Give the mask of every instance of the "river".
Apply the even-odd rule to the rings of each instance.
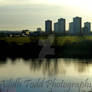
[[[34,59],[25,60],[21,58],[19,59],[14,59],[16,60],[8,59],[5,61],[1,61],[0,64],[0,86],[1,90],[0,92],[87,92],[91,90],[92,88],[92,60],[80,59],[63,59],[65,58],[57,59],[45,59],[41,61],[42,60]]]

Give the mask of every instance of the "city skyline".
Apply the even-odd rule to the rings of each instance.
[[[49,29],[52,29],[50,30],[52,32],[52,31],[57,31],[58,32],[64,33],[65,31],[70,31],[71,30],[71,32],[73,32],[72,29],[74,30],[72,27],[73,27],[73,23],[79,22],[77,24],[79,23],[80,24],[80,28],[79,28],[80,29],[79,32],[81,31],[83,28],[88,27],[88,31],[90,32],[90,31],[92,31],[91,29],[92,29],[91,25],[92,23],[90,21],[85,21],[83,22],[83,18],[78,16],[72,18],[72,20],[69,23],[68,25],[69,25],[68,29],[67,29],[67,23],[66,22],[68,21],[65,19],[64,18],[59,18],[59,19],[58,18],[56,22],[53,22],[53,20],[48,19],[44,21],[45,23],[43,24],[44,25],[44,30],[42,28],[41,26],[36,27],[34,30],[27,29],[27,28],[21,29],[21,30],[15,30],[13,29],[13,30],[8,30],[7,28],[6,30],[0,30],[0,31],[21,31],[21,30],[30,30],[30,31],[36,31],[39,30],[39,29],[43,31],[46,31],[48,29],[46,28],[46,21],[47,23],[52,22],[50,24],[51,25],[51,28],[49,28]],[[57,27],[59,27],[58,30],[57,30]],[[76,30],[76,27],[75,30],[76,30],[75,32],[79,29]],[[76,18],[78,18],[77,20]],[[74,21],[76,21],[74,22]],[[58,26],[58,25],[60,25]],[[62,29],[62,28],[64,28]],[[72,29],[71,28],[72,28]]]
[[[0,30],[20,30],[25,29],[36,30],[36,28],[40,27],[44,30],[45,29],[44,25],[44,21],[47,19],[50,19],[54,21],[52,22],[56,22],[58,18],[62,17],[63,18],[67,19],[66,25],[67,23],[66,27],[68,30],[69,22],[71,22],[73,16],[79,16],[83,18],[83,24],[86,21],[90,21],[90,22],[92,21],[91,4],[92,1],[88,0],[83,1],[83,0],[79,1],[81,0],[68,0],[70,1],[64,0],[54,0],[52,3],[52,0],[19,0],[21,1],[13,0],[0,0]]]
[[[82,21],[83,19],[82,18],[77,16],[78,17],[73,17],[73,19],[69,24],[69,28],[70,29],[66,30],[66,19],[62,18],[59,18],[57,22],[53,23],[52,24],[52,20],[46,20],[45,23],[45,32],[48,33],[52,33],[52,25],[54,25],[54,30],[53,31],[54,33],[65,34],[67,32],[71,34],[77,34],[75,35],[82,34],[80,33],[86,34],[91,32],[91,22],[86,21],[86,23],[85,21],[83,27],[82,25]]]

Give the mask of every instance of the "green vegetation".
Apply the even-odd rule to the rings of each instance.
[[[3,40],[9,44],[14,43],[19,44],[17,45],[22,45],[26,43],[30,43],[30,37],[0,37],[0,40]]]
[[[70,44],[68,43],[73,44],[78,44],[84,41],[92,41],[92,36],[62,36],[60,37],[56,37],[56,39],[55,39],[58,47],[59,46],[63,46],[65,44]]]
[[[82,58],[89,58],[91,57],[92,59],[92,54],[91,56],[92,50],[92,36],[55,36],[55,40],[53,37],[52,39],[54,39],[54,41],[52,45],[53,48],[55,48],[55,51],[56,57],[61,57],[59,58],[63,57],[70,58],[68,57],[75,58],[75,57],[79,58],[77,57]],[[28,50],[30,53],[32,57],[32,55],[35,56],[36,57],[39,53],[42,47],[38,45],[40,44],[38,44],[40,39],[41,40],[42,40],[44,43],[45,39],[49,38],[46,36],[32,36],[30,37],[0,37],[1,44],[0,42],[0,44],[2,48],[1,49],[1,50],[6,49],[7,52],[9,52],[8,49],[12,48],[12,51],[15,52],[17,51],[21,54],[20,55],[24,53],[26,50],[28,54]],[[34,51],[34,55],[33,54]],[[15,51],[14,50],[15,48]]]
[[[87,58],[92,57],[92,53],[91,55],[92,51],[92,36],[67,36],[63,37],[58,37],[56,41],[57,43],[56,47],[57,45],[57,53],[58,57],[62,57],[60,56],[65,57],[70,57],[75,58],[73,57]]]
[[[92,41],[92,36],[59,36],[55,37],[54,41],[55,39],[55,43],[54,44],[58,46],[62,46],[67,43],[74,44],[75,44],[85,41]],[[45,36],[39,36],[35,37],[37,36],[33,37],[34,36],[30,37],[0,37],[0,40],[3,40],[10,44],[10,43],[14,42],[21,45],[26,43],[30,43],[32,41],[39,40],[43,40],[49,38]]]

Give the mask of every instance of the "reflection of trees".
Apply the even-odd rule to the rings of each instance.
[[[72,70],[76,72],[77,71],[79,73],[85,73],[87,70],[91,62],[87,60],[87,61],[85,60],[81,60],[75,59],[76,60],[72,59],[57,59],[59,60],[55,59],[51,60],[52,59],[46,59],[48,60],[40,61],[36,60],[32,60],[30,63],[30,67],[33,72],[37,72],[42,71],[43,74],[46,75],[50,76],[54,76],[59,74],[64,75],[65,75],[67,71],[68,73],[72,71],[69,71],[68,67],[73,67],[74,65],[74,70]]]
[[[52,61],[48,59],[49,60],[45,60],[41,61],[37,60],[36,61],[32,60],[30,63],[30,67],[32,71],[33,70],[35,72],[43,71],[42,72],[45,76],[46,74],[50,76],[56,75],[58,72],[58,62],[56,61]]]
[[[82,73],[87,71],[89,65],[86,63],[80,62],[82,63],[77,62],[75,65],[75,69],[77,69],[78,73]]]
[[[56,59],[56,61],[52,61],[48,60],[44,62],[43,71],[44,76],[46,74],[50,76],[52,76],[58,74],[58,63]]]
[[[89,66],[92,62],[92,60],[91,59],[87,60],[89,59],[85,60],[86,59],[82,60],[84,59],[72,59],[68,60],[70,59],[65,59],[64,61],[66,64],[68,66],[72,64],[74,65],[75,69],[78,73],[81,73],[86,72]],[[67,62],[66,63],[66,61],[67,61]]]
[[[21,59],[21,61],[24,61],[22,62],[28,65],[30,65],[30,71],[34,73],[37,72],[37,73],[41,72],[44,76],[48,75],[46,76],[55,76],[59,74],[61,75],[65,75],[67,73],[71,73],[71,71],[69,71],[68,67],[71,68],[72,66],[73,70],[71,70],[79,73],[85,73],[88,69],[90,65],[90,63],[92,63],[91,61],[81,60],[75,59],[77,60],[71,59],[48,59],[42,60],[42,61],[37,59],[33,59],[27,60]],[[19,63],[19,59],[13,60],[10,59],[10,60],[9,59],[5,62],[1,61],[0,63],[0,67],[3,66],[4,68],[4,64],[8,63],[6,62],[8,61],[11,61],[12,64],[17,64],[18,61]]]
[[[51,60],[51,59],[46,59],[47,60],[39,61],[39,60],[32,60],[32,61],[30,61],[30,68],[33,72],[38,72],[41,71],[44,75],[48,75],[48,76],[54,76],[58,74],[61,73],[61,74],[65,74],[65,69],[64,66],[62,65],[61,66],[59,65],[60,64],[60,61],[58,61],[57,59],[53,59]],[[60,66],[60,67],[59,66]]]

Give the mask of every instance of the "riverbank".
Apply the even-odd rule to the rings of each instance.
[[[11,58],[26,58],[24,59],[31,58],[39,58],[39,53],[41,52],[44,45],[43,44],[39,44],[39,41],[43,40],[45,42],[48,37],[44,36],[46,37],[39,36],[41,37],[0,37],[0,51],[1,53],[0,58],[3,59],[10,57]],[[56,37],[53,37],[53,42],[54,43],[50,44],[52,49],[53,48],[55,52],[55,53],[51,55],[47,55],[44,57],[53,58],[92,58],[92,36],[60,36],[62,37],[58,36],[54,36]]]

